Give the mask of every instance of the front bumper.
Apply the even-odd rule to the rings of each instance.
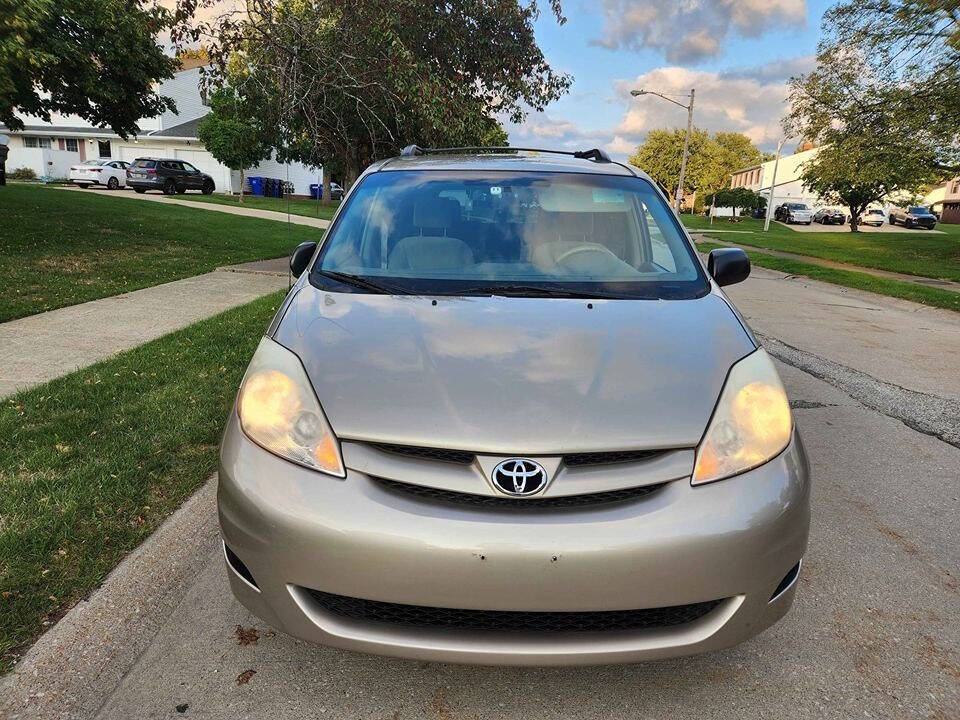
[[[226,546],[246,566],[258,588],[250,584],[227,562],[232,592],[249,610],[280,630],[306,640],[354,650],[428,660],[496,664],[578,664],[624,662],[670,657],[729,647],[755,635],[781,618],[792,604],[796,583],[777,589],[804,555],[809,525],[809,469],[799,436],[774,461],[737,477],[695,488],[682,479],[634,502],[561,511],[522,511],[445,505],[389,492],[365,475],[351,470],[344,481],[306,470],[267,453],[243,436],[233,415],[226,431],[221,452],[218,500],[221,529]],[[308,589],[354,598],[427,607],[504,611],[577,612],[655,608],[723,600],[706,615],[685,624],[642,630],[562,633],[420,628],[357,620],[329,613],[316,603]]]

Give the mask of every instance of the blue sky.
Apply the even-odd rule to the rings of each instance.
[[[743,132],[764,150],[774,148],[780,133],[779,120],[785,112],[786,80],[811,68],[820,34],[820,19],[833,0],[578,0],[563,2],[567,23],[560,27],[550,13],[548,1],[542,0],[543,12],[536,25],[537,40],[554,68],[570,73],[575,78],[570,93],[541,113],[532,113],[521,126],[508,125],[511,144],[577,148],[600,146],[621,157],[628,156],[651,128],[685,126],[686,111],[655,97],[630,98],[630,88],[645,87],[667,93],[684,93],[695,87],[694,123],[708,131],[731,130]]]

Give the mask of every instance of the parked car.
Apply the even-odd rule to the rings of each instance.
[[[834,224],[841,225],[845,224],[847,220],[847,216],[845,212],[836,208],[820,208],[813,216],[813,221],[821,224],[828,225]]]
[[[813,213],[806,204],[793,202],[788,202],[781,205],[775,210],[775,219],[781,222],[788,224],[796,223],[810,225],[813,219]]]
[[[343,187],[337,183],[331,181],[330,186],[330,191],[331,199],[335,201],[341,201],[345,193]],[[322,185],[321,187],[320,193],[322,198]]]
[[[111,190],[115,190],[126,185],[126,170],[130,163],[124,161],[104,159],[86,161],[78,165],[70,166],[69,179],[71,183],[79,187],[84,188],[95,185],[103,186]]]
[[[295,283],[252,357],[223,436],[219,470],[219,517],[231,590],[252,613],[298,638],[345,648],[426,660],[531,665],[640,661],[718,649],[746,640],[777,621],[791,607],[809,534],[809,464],[775,365],[720,289],[749,276],[750,260],[737,247],[712,250],[704,267],[665,197],[647,175],[599,152],[518,154],[427,151],[410,145],[399,158],[375,163],[357,180],[323,241],[301,243],[289,260]]]
[[[189,190],[198,190],[207,195],[215,191],[215,184],[212,177],[202,172],[189,163],[178,159],[162,158],[137,158],[127,170],[127,184],[133,187],[138,194],[150,190],[160,190],[168,195],[181,194]]]
[[[907,228],[916,228],[933,229],[937,223],[937,219],[926,207],[920,206],[911,206],[906,208],[894,208],[890,210],[889,217],[889,224],[892,226],[898,224],[902,224]]]
[[[882,227],[886,219],[886,217],[883,210],[879,208],[869,208],[861,215],[860,224],[871,225],[877,227]]]

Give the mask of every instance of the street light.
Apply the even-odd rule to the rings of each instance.
[[[690,101],[688,106],[672,98],[658,92],[640,89],[635,89],[630,92],[631,96],[636,97],[644,95],[654,95],[683,108],[687,110],[688,114],[688,119],[684,142],[684,146],[677,190],[675,198],[675,208],[678,215],[680,211],[680,204],[683,193],[683,186],[689,149],[689,141],[692,128],[692,122],[695,90],[692,88],[689,94],[678,95],[678,97],[689,97]]]

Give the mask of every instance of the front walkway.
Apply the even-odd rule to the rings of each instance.
[[[274,273],[247,273],[216,271],[206,274],[30,316],[0,324],[0,398],[48,381],[236,306],[250,302],[266,294],[289,287],[286,275]]]
[[[252,217],[326,229],[331,224],[328,220],[268,210],[236,207],[209,202],[191,202],[188,195],[185,200],[182,196],[173,197],[154,193],[149,194],[145,193],[141,194],[126,191],[109,192],[109,197],[114,197],[179,205],[187,207],[248,217]],[[71,187],[59,188],[72,191],[89,193],[92,191]]]

